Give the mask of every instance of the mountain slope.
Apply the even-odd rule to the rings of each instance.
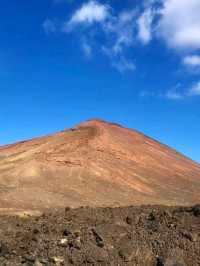
[[[189,205],[200,201],[200,165],[183,156],[174,150],[136,131],[124,128],[116,124],[109,123],[99,120],[90,120],[73,129],[64,131],[53,135],[35,139],[6,146],[0,147],[0,201],[1,211],[35,210],[68,205],[74,207],[85,205],[94,206],[111,206],[137,204]]]

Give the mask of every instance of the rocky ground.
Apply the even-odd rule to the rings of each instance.
[[[200,265],[200,205],[192,207],[178,207],[174,208],[170,207],[153,206],[114,208],[87,208],[54,210],[35,217],[23,216],[25,217],[3,216],[0,217],[0,265],[7,265],[11,266],[20,265],[30,266],[57,265],[118,265],[173,266],[182,266],[186,265],[191,266]]]

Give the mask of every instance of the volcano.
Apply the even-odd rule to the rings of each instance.
[[[191,205],[200,202],[200,165],[167,146],[156,141],[135,130],[125,128],[119,125],[95,119],[81,124],[71,129],[47,136],[0,147],[0,212],[15,212],[27,210],[40,210],[68,206],[72,207],[87,206],[105,206],[150,205]]]

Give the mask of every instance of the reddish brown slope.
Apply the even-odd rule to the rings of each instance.
[[[127,129],[115,124],[111,124],[98,120],[93,120],[82,124],[74,129],[61,132],[54,135],[6,146],[0,148],[0,205],[2,210],[35,209],[63,206],[69,205],[75,207],[82,205],[98,206],[111,205],[150,204],[185,205],[192,204],[200,201],[200,165],[194,162],[173,150],[133,130]]]

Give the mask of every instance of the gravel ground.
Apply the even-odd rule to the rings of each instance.
[[[91,208],[85,207],[77,209],[72,209],[68,208],[48,211],[40,216],[33,217],[24,215],[24,217],[10,216],[0,216],[0,265],[4,266],[26,265],[24,266],[65,265],[117,265],[172,266],[193,266],[200,265],[200,204],[192,207],[173,207],[151,206],[112,208]]]

